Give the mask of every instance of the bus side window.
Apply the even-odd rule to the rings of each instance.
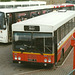
[[[75,16],[74,18],[74,28],[75,26]]]
[[[58,28],[57,33],[57,38],[58,36],[57,40],[57,43],[59,43],[61,39],[61,28],[62,27]]]
[[[73,18],[73,27],[74,29],[75,19],[75,18]]]
[[[27,17],[27,15],[28,17],[27,12],[22,12],[24,13],[15,13],[16,22],[18,22],[28,19]]]
[[[65,38],[64,37],[64,25],[62,25],[61,28],[61,39]]]

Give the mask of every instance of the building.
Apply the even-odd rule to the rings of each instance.
[[[47,3],[47,5],[52,4],[58,4],[65,3],[67,1],[65,0],[31,0],[34,1],[46,1]]]

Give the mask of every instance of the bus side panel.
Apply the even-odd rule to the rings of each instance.
[[[57,56],[57,63],[59,61],[61,57],[61,53],[62,47],[56,52],[58,53]]]
[[[72,34],[67,40],[64,45],[64,53],[65,53],[67,49],[68,49],[71,44]]]
[[[65,40],[63,45],[61,45],[61,46],[58,50],[57,58],[58,56],[57,61],[57,63],[60,59],[62,54],[62,50],[64,47],[64,55],[65,53],[70,46],[71,44],[72,35],[66,40]]]

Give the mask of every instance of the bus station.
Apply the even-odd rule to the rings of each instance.
[[[46,1],[20,1],[0,2],[0,75],[75,75],[75,4],[71,3],[66,3],[66,1],[61,2],[59,1],[53,4],[50,4]],[[54,2],[54,0],[51,1]],[[47,2],[47,5],[46,3]]]

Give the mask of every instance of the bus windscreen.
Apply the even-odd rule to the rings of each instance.
[[[24,33],[20,32],[22,33],[16,32],[18,33],[14,33],[14,43],[13,41],[14,45],[14,50],[17,50],[22,51],[23,49],[24,52],[28,52],[41,53],[52,53],[52,34],[50,33]]]

